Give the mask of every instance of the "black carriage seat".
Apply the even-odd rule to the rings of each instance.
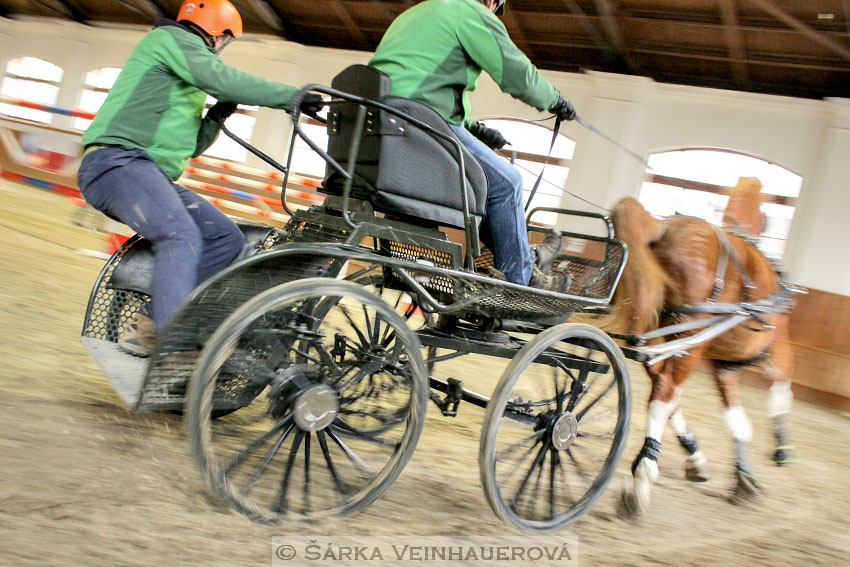
[[[110,279],[108,284],[110,288],[132,291],[150,296],[152,287],[153,253],[150,241],[145,239],[140,239],[132,244],[121,259]],[[239,227],[245,238],[245,243],[240,253],[233,261],[234,263],[246,257],[251,256],[264,249],[268,239],[274,235],[276,229],[267,225],[241,219],[233,219]]]
[[[464,228],[460,177],[455,148],[447,141],[431,136],[426,132],[385,111],[367,106],[367,118],[358,154],[352,191],[352,197],[368,200],[378,211],[414,222],[425,220],[429,223]],[[409,115],[456,139],[447,122],[435,111],[426,105],[405,98],[390,96],[390,78],[379,70],[365,65],[352,65],[333,78],[332,87],[337,90],[380,102]],[[332,106],[328,119],[328,154],[344,167],[347,163],[358,107],[357,103],[342,103]],[[484,216],[488,189],[486,177],[479,163],[462,144],[470,212],[477,228]],[[328,165],[323,190],[336,196],[342,193],[345,178]]]

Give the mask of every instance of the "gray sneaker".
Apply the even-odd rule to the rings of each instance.
[[[535,265],[546,275],[551,274],[553,264],[562,251],[563,243],[560,233],[550,231],[541,243],[535,247],[536,255]]]
[[[142,357],[148,357],[152,352],[156,343],[155,329],[153,320],[140,309],[129,323],[118,340],[118,346],[123,350],[135,356]]]
[[[564,272],[559,272],[549,275],[545,274],[536,264],[533,268],[532,276],[528,285],[529,287],[562,293],[566,293],[570,284],[570,278],[568,273]]]

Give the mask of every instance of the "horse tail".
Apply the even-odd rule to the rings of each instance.
[[[650,245],[664,237],[664,224],[650,215],[637,200],[631,197],[625,197],[618,202],[612,210],[611,217],[615,230],[616,237],[624,242],[628,247],[628,260],[614,295],[612,315],[606,326],[608,331],[623,333],[641,333],[657,326],[659,313],[664,305],[667,290],[671,283],[671,279],[654,254]]]

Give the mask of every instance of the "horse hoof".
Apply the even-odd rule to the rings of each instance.
[[[646,506],[640,501],[634,488],[634,478],[627,474],[624,478],[624,484],[618,507],[618,514],[622,517],[628,519],[636,519],[642,516],[646,510]]]
[[[790,445],[782,445],[777,447],[773,456],[774,462],[779,466],[787,465],[799,461],[794,456],[792,451],[794,447]]]
[[[704,483],[709,481],[710,477],[708,467],[704,465],[697,466],[690,466],[685,468],[685,479],[691,482]]]
[[[755,477],[750,473],[739,469],[737,472],[737,483],[732,498],[733,502],[739,502],[752,500],[758,498],[763,493],[763,489]]]

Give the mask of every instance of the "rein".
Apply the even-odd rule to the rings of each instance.
[[[637,160],[648,169],[652,169],[647,160],[635,152],[629,149],[601,131],[592,124],[587,121],[577,114],[574,119],[577,123],[611,143]],[[528,210],[543,178],[545,168],[549,161],[558,135],[562,120],[556,116],[556,121],[553,130],[553,134],[548,152],[543,165],[531,191],[528,199],[523,210]]]
[[[562,120],[559,116],[556,116],[555,124],[552,131],[553,133],[549,149],[542,168],[534,184],[524,208],[524,211],[528,211],[530,205],[539,187],[544,175],[545,169],[549,162],[560,128]]]

